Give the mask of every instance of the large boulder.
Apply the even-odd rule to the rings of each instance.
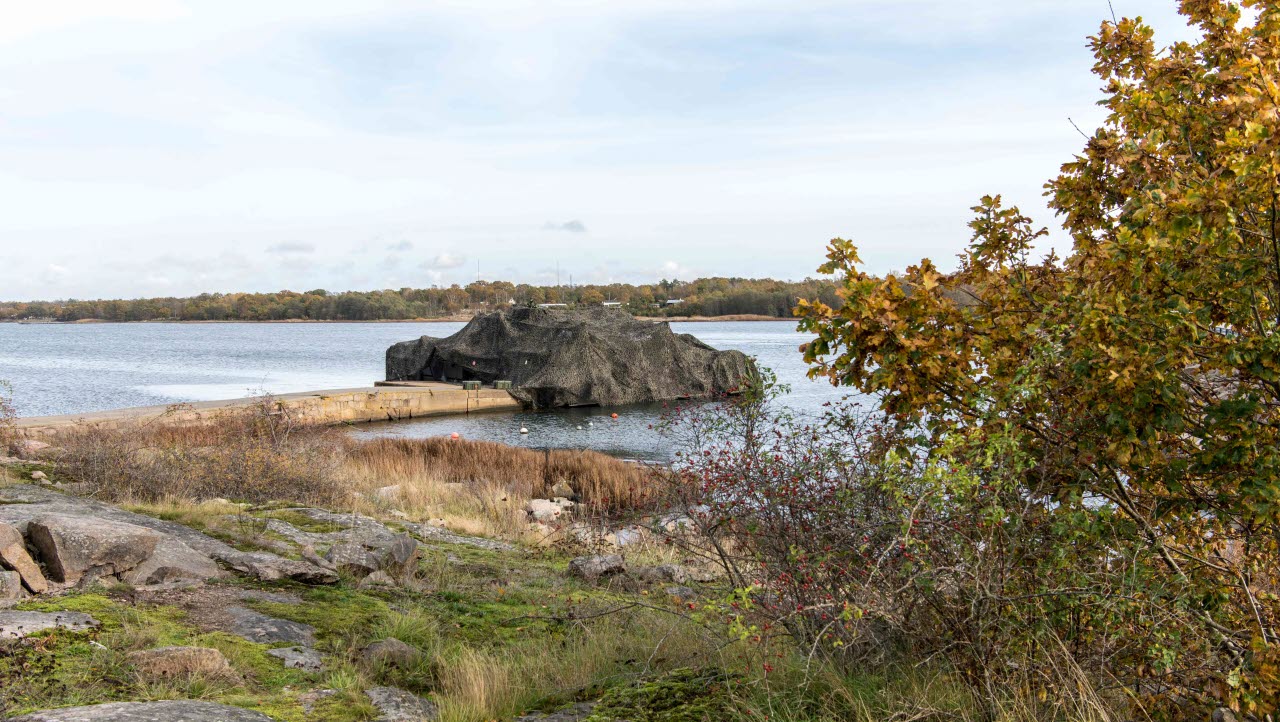
[[[74,585],[88,572],[107,574],[120,574],[133,569],[152,556],[161,535],[152,530],[131,524],[88,517],[65,515],[47,515],[31,521],[28,527],[28,536],[55,581]]]
[[[598,555],[578,557],[569,562],[568,570],[570,575],[590,581],[594,581],[606,576],[622,573],[626,571],[625,559],[620,555],[612,554],[610,555]]]
[[[0,523],[0,568],[12,570],[18,574],[23,582],[30,591],[39,594],[45,593],[48,588],[47,581],[39,567],[31,557],[26,548],[24,538],[17,528],[8,524]]]
[[[197,582],[209,579],[221,578],[228,575],[210,558],[192,549],[181,541],[171,538],[158,545],[154,553],[138,566],[121,575],[122,581],[136,585],[148,585]]]
[[[267,722],[271,722],[271,718],[255,711],[208,702],[188,700],[172,700],[156,702],[129,702],[104,704],[44,711],[13,718],[11,722],[161,722]]]
[[[755,373],[753,363],[739,351],[718,351],[690,335],[673,333],[667,323],[642,322],[616,309],[569,310],[517,308],[478,315],[460,331],[445,339],[426,337],[393,345],[386,353],[386,380],[513,381],[512,394],[530,408],[543,408],[589,405],[614,405],[710,397],[735,392]]]

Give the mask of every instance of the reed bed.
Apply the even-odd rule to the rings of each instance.
[[[417,440],[382,439],[359,443],[349,454],[347,463],[359,469],[362,477],[387,480],[389,484],[407,480],[496,488],[513,497],[525,500],[551,497],[556,485],[568,485],[581,504],[598,511],[621,512],[646,509],[656,502],[658,490],[649,468],[595,452],[561,450],[537,451],[491,442],[430,438]]]

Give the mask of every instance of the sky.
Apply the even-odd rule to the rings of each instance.
[[[998,193],[1053,229],[1041,188],[1084,144],[1074,124],[1090,132],[1103,119],[1087,39],[1110,14],[1106,0],[628,0],[381,0],[44,0],[0,5],[0,300],[166,296],[211,292],[422,287],[485,279],[537,283],[574,282],[644,282],[715,275],[798,279],[814,275],[831,237],[853,238],[872,273],[904,268],[925,256],[949,268],[968,239],[969,210],[983,194]],[[1164,42],[1190,35],[1171,0],[1111,0],[1117,15],[1146,17]]]

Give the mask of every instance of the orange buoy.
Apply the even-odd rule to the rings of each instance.
[[[611,416],[611,418],[616,420],[618,418],[618,414],[616,413],[612,413]]]
[[[455,432],[451,433],[451,438],[455,440],[459,439],[460,437],[459,433]]]

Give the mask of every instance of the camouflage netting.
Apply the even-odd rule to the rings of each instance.
[[[621,310],[562,310],[521,308],[478,315],[459,332],[445,339],[426,337],[393,345],[386,353],[386,380],[513,381],[512,393],[527,406],[540,409],[584,405],[614,405],[710,397],[736,391],[754,371],[753,363],[740,351],[719,351],[686,334],[674,334],[666,323],[640,322]]]

